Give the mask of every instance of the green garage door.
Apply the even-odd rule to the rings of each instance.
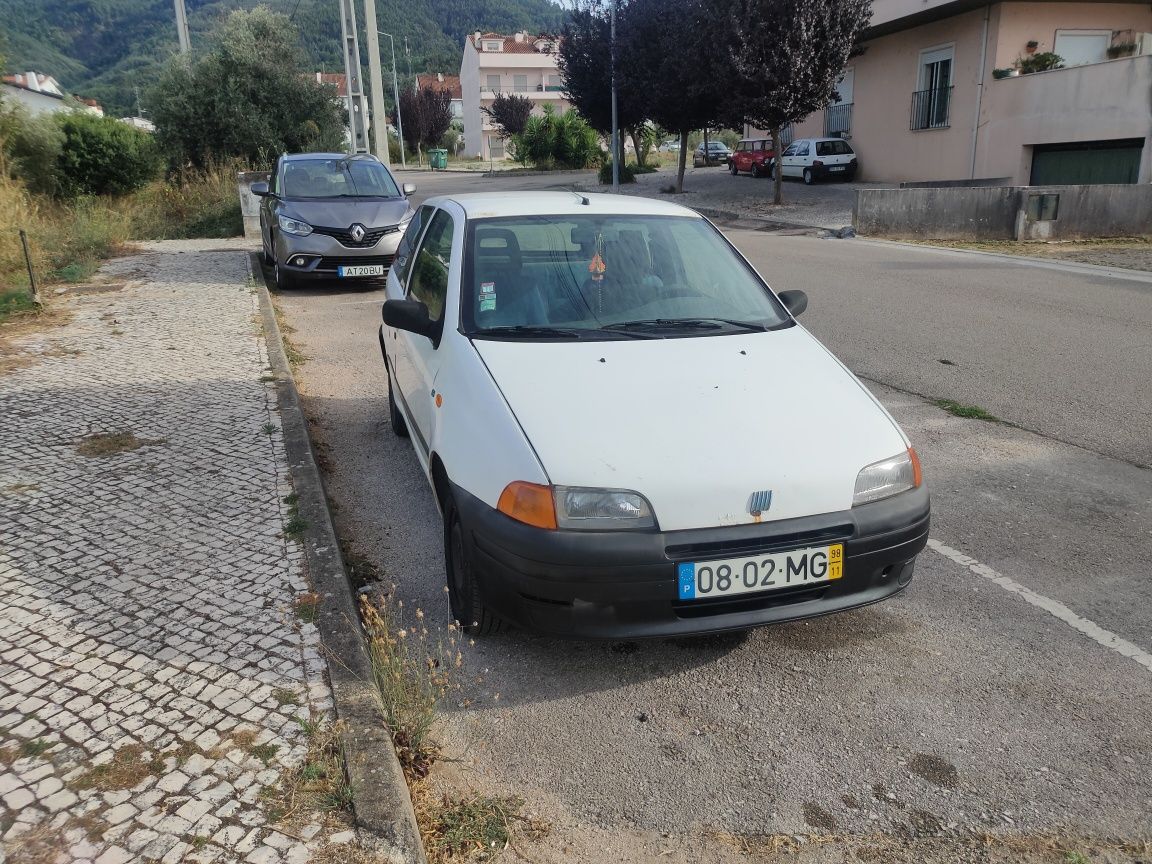
[[[1039,145],[1034,146],[1030,185],[1130,184],[1137,183],[1144,139],[1126,139],[1113,141],[1081,142],[1073,144]]]

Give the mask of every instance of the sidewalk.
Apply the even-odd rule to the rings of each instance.
[[[310,621],[309,586],[293,531],[294,502],[256,296],[247,281],[246,252],[225,250],[230,241],[170,241],[109,264],[102,273],[111,283],[56,303],[72,317],[64,325],[11,339],[0,331],[0,418],[0,862],[279,862],[305,862],[328,843],[351,843],[345,799],[323,808],[301,793],[302,778],[332,770],[317,760],[317,743],[333,708],[317,631]]]

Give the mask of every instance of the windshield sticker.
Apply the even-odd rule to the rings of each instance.
[[[496,300],[495,295],[482,295],[480,301],[480,312],[493,311],[496,309]]]
[[[480,292],[482,296],[487,295],[495,295],[495,282],[482,282],[480,286]]]

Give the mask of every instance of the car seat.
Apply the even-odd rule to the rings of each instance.
[[[524,278],[522,252],[515,232],[509,229],[490,227],[478,227],[475,234],[475,266],[474,307],[476,323],[483,328],[505,326],[546,324],[548,320],[544,305],[534,287]]]

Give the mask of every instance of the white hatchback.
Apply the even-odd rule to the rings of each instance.
[[[775,294],[723,235],[700,215],[679,206],[642,198],[555,192],[450,195],[426,201],[407,228],[388,279],[380,341],[389,377],[391,426],[411,438],[443,514],[447,579],[453,615],[472,633],[490,632],[506,622],[546,633],[591,637],[656,636],[745,628],[839,611],[886,599],[907,585],[928,534],[930,504],[915,452],[898,426],[862,384],[794,319],[808,303],[800,290]]]
[[[782,176],[801,178],[806,185],[826,179],[854,180],[858,169],[858,158],[850,144],[841,138],[806,138],[794,140],[782,153],[779,161],[782,168]],[[774,176],[775,162],[769,169],[769,177]]]

